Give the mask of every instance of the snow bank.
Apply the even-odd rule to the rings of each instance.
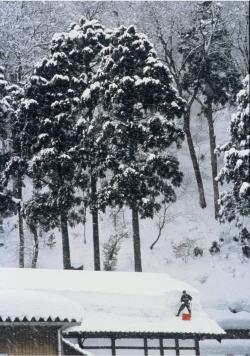
[[[209,309],[207,311],[210,317],[216,320],[221,327],[226,330],[231,329],[250,329],[250,313],[243,311],[235,313],[233,313],[228,309],[229,310]]]
[[[249,355],[250,345],[250,340],[224,340],[223,339],[221,343],[219,343],[215,340],[205,340],[200,342],[200,347],[201,355],[206,356],[214,356],[218,355],[220,356],[224,355],[247,356]]]
[[[22,321],[25,317],[29,322],[33,319],[38,320],[41,318],[45,321],[50,318],[53,321],[60,319],[60,321],[76,321],[81,322],[83,315],[83,309],[78,305],[72,301],[64,297],[52,294],[52,293],[37,292],[31,291],[1,289],[0,294],[0,316],[3,321],[9,319],[14,322],[16,318]]]

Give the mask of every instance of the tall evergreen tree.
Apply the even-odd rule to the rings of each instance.
[[[232,49],[232,43],[230,34],[223,18],[221,6],[215,2],[209,1],[198,3],[192,15],[190,28],[182,32],[179,39],[179,52],[185,56],[185,67],[186,71],[183,79],[184,89],[194,88],[200,96],[199,102],[207,119],[209,134],[210,149],[212,176],[214,197],[214,208],[215,216],[217,219],[219,206],[218,207],[219,192],[218,183],[216,179],[217,175],[216,136],[214,128],[213,108],[218,105],[223,106],[236,94],[239,88],[239,76],[231,53]]]
[[[2,81],[2,88],[4,88],[4,95],[0,102],[0,118],[2,126],[1,135],[2,142],[1,166],[1,179],[2,189],[8,194],[5,194],[5,202],[8,206],[13,205],[13,200],[17,199],[18,203],[15,207],[17,207],[18,214],[19,236],[19,266],[24,268],[24,237],[23,216],[21,204],[22,200],[23,179],[26,168],[26,163],[22,155],[21,140],[22,122],[19,121],[18,114],[19,106],[23,96],[23,91],[21,87],[17,85],[11,85],[3,80]],[[12,180],[14,188],[11,195],[6,188],[10,180]]]
[[[94,269],[99,271],[101,267],[100,262],[99,233],[98,200],[98,187],[100,178],[104,178],[107,169],[106,158],[108,154],[108,146],[106,140],[106,130],[104,125],[106,118],[102,115],[98,104],[98,100],[100,92],[100,86],[98,81],[95,77],[96,70],[98,69],[101,57],[100,52],[108,43],[109,35],[100,24],[98,21],[93,20],[91,21],[86,21],[85,25],[88,36],[84,44],[84,50],[89,54],[85,56],[84,71],[86,78],[86,84],[85,89],[81,97],[81,114],[79,119],[76,124],[76,129],[77,135],[76,144],[73,150],[77,153],[79,164],[89,179],[84,185],[84,201],[85,209],[89,206],[92,217],[93,248],[94,252]],[[81,170],[76,178],[81,186],[82,178]]]
[[[94,250],[94,269],[99,271],[101,267],[100,260],[99,235],[99,208],[98,197],[101,193],[102,189],[101,187],[103,179],[106,179],[106,171],[111,167],[112,153],[109,146],[109,135],[113,132],[107,124],[106,126],[106,118],[99,107],[98,102],[99,95],[100,95],[98,83],[93,78],[92,83],[84,92],[82,98],[82,103],[84,108],[87,109],[86,114],[81,118],[77,124],[77,129],[78,135],[76,140],[77,144],[74,149],[78,152],[79,163],[82,167],[89,178],[88,182],[85,186],[84,197],[84,202],[85,208],[89,207],[92,217],[93,248]],[[78,175],[81,182],[82,178],[82,174]]]
[[[232,117],[230,125],[230,141],[219,149],[224,153],[224,166],[221,170],[218,177],[220,182],[225,182],[229,184],[227,189],[220,194],[220,208],[219,215],[222,222],[229,221],[227,222],[235,221],[236,225],[243,231],[244,229],[244,236],[247,235],[247,228],[249,231],[250,221],[249,219],[250,215],[250,153],[250,127],[249,104],[249,75],[243,80],[243,89],[241,89],[237,96],[238,110]]]
[[[6,123],[8,116],[10,108],[8,102],[6,102],[5,97],[7,94],[7,82],[5,79],[4,67],[0,67],[0,173],[2,172],[7,157],[6,146],[7,132],[6,127],[7,127]],[[6,208],[7,212],[7,206],[6,193],[0,179],[0,238],[4,234],[3,225],[3,219]]]
[[[5,147],[6,143],[7,133],[6,127],[7,127],[6,123],[10,109],[9,104],[6,99],[7,91],[7,86],[8,84],[5,78],[5,72],[4,68],[0,66],[0,130],[1,150],[1,155],[5,153]]]
[[[177,159],[167,150],[174,142],[179,147],[183,137],[183,133],[174,118],[182,114],[183,102],[176,94],[176,90],[172,87],[171,78],[167,67],[160,62],[152,45],[144,34],[139,33],[131,26],[127,28],[121,27],[113,32],[110,38],[110,45],[102,51],[102,62],[96,76],[101,85],[101,97],[103,106],[107,116],[105,127],[109,127],[111,133],[109,147],[112,157],[110,164],[113,173],[108,185],[99,195],[100,205],[105,207],[106,202],[122,206],[124,204],[128,205],[132,212],[132,218],[134,249],[135,271],[142,271],[139,224],[139,213],[142,218],[153,217],[155,211],[159,210],[162,202],[169,202],[177,199],[173,188],[180,185],[182,177]]]
[[[97,45],[99,38],[103,38],[103,28],[95,21],[89,21],[81,20],[79,25],[73,24],[69,32],[57,34],[52,39],[50,56],[42,61],[36,68],[26,92],[26,99],[23,103],[21,110],[26,122],[23,138],[23,145],[32,159],[30,169],[35,188],[40,192],[34,196],[35,201],[46,210],[45,214],[51,217],[51,225],[60,227],[62,235],[63,257],[64,269],[71,268],[68,224],[79,220],[76,208],[81,202],[81,198],[77,188],[85,189],[87,182],[86,176],[83,172],[84,164],[76,148],[77,136],[77,125],[84,114],[80,99],[83,92],[87,86],[91,75],[90,70],[99,49]],[[60,219],[55,219],[55,211]]]

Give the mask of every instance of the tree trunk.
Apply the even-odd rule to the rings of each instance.
[[[218,182],[216,179],[217,175],[217,156],[215,151],[216,147],[216,138],[214,130],[213,116],[212,107],[212,99],[208,97],[208,102],[207,107],[206,114],[208,125],[209,132],[210,152],[211,158],[212,178],[213,183],[214,201],[214,211],[216,220],[218,218],[219,206],[218,201],[219,197],[219,193]]]
[[[4,246],[3,240],[2,240],[4,235],[3,222],[3,218],[0,212],[0,247]]]
[[[68,229],[68,224],[66,215],[63,213],[61,213],[61,226],[62,240],[63,258],[63,263],[64,269],[71,269],[70,250],[69,240]]]
[[[101,268],[100,264],[100,260],[99,239],[99,230],[98,213],[98,209],[96,206],[97,183],[96,177],[92,176],[91,177],[91,185],[92,205],[91,209],[92,219],[93,239],[94,260],[94,269],[99,272]]]
[[[23,218],[21,202],[22,202],[22,179],[20,175],[18,174],[16,181],[16,196],[18,200],[19,198],[18,212],[18,216],[19,236],[19,268],[24,268],[24,253],[25,245],[24,247],[25,242],[24,235],[24,229]]]
[[[38,257],[39,251],[39,241],[36,227],[33,225],[29,227],[31,228],[30,229],[33,235],[34,239],[34,250],[32,258],[32,268],[36,268],[37,264]]]
[[[132,218],[133,234],[134,254],[134,260],[135,272],[142,272],[141,254],[140,241],[139,222],[138,209],[136,208],[132,208]]]
[[[199,203],[201,207],[202,208],[206,208],[206,204],[204,188],[199,165],[195,150],[191,133],[190,128],[190,111],[187,111],[184,116],[184,130],[186,135],[188,146],[193,167],[197,184],[199,195]]]
[[[18,209],[18,217],[19,235],[19,268],[24,268],[24,233],[23,222],[23,218],[21,210],[21,205]]]

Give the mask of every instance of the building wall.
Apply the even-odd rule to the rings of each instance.
[[[23,326],[18,326],[10,327],[0,326],[0,354],[15,355],[57,355],[57,328],[53,327],[45,326],[41,327]]]

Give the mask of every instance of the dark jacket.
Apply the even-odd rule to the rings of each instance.
[[[183,294],[181,298],[181,302],[185,304],[189,304],[192,299],[192,297],[188,294]]]

